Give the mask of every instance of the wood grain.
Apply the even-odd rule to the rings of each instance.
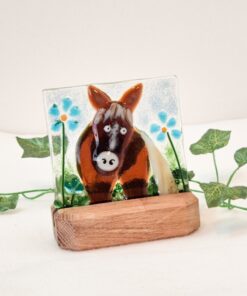
[[[54,232],[58,245],[62,248],[72,250],[84,250],[134,243],[187,235],[199,228],[200,222],[198,200],[191,192],[152,197],[150,197],[92,205],[81,207],[68,208],[56,210],[52,208]]]

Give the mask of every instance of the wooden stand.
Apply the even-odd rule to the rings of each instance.
[[[106,203],[86,206],[82,207],[66,208],[57,210],[52,208],[54,232],[58,245],[62,248],[72,250],[85,250],[118,245],[148,241],[160,239],[187,235],[199,228],[200,224],[198,200],[191,192],[185,193],[173,194],[162,196],[141,198],[137,199]]]

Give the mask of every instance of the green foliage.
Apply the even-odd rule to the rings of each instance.
[[[0,193],[0,212],[2,212],[7,210],[14,209],[16,208],[19,197],[23,197],[29,200],[33,200],[39,197],[48,193],[54,192],[54,190],[52,189],[34,189],[32,190],[27,190],[18,192],[8,193]],[[31,193],[31,197],[30,195]]]
[[[65,185],[65,190],[69,193],[73,194],[82,192],[84,189],[84,187],[80,180],[76,175],[72,174],[66,177],[64,187]]]
[[[227,186],[223,184],[216,182],[213,182],[209,183],[200,183],[200,186],[203,191],[205,195],[206,201],[209,208],[214,207],[216,207],[220,205],[225,198],[226,200],[226,190]]]
[[[66,206],[81,206],[88,205],[90,201],[84,190],[84,186],[81,181],[76,175],[72,174],[70,175],[65,175],[65,182],[64,184],[65,190]]]
[[[174,150],[169,146],[166,151],[166,155],[169,160],[173,175],[178,186],[183,191],[189,190],[187,180],[197,183],[200,187],[205,196],[206,201],[209,208],[218,206],[230,209],[236,208],[246,210],[247,208],[232,204],[232,201],[247,198],[247,186],[238,186],[230,187],[231,181],[237,171],[247,163],[247,147],[243,147],[235,152],[234,157],[237,167],[230,176],[226,184],[220,183],[219,181],[207,183],[194,180],[195,175],[193,171],[188,172],[185,168],[177,167],[177,161],[174,155]],[[57,208],[88,205],[90,200],[81,181],[78,176],[67,171],[63,171],[64,177],[64,192],[65,196],[64,203],[57,198],[53,205]],[[195,143],[190,146],[192,154],[197,155],[201,154],[212,153],[217,177],[218,177],[218,170],[214,154],[215,150],[225,147],[228,143],[230,138],[230,131],[223,131],[214,129],[210,129]],[[44,137],[27,139],[16,137],[18,144],[23,148],[23,158],[30,157],[41,158],[50,156],[49,145],[49,141],[47,136]],[[19,192],[9,193],[0,193],[0,212],[16,208],[18,200],[20,196],[30,199],[35,199],[41,196],[54,191],[54,189],[36,189]],[[113,200],[124,200],[124,193],[121,184],[117,183],[113,191]],[[148,188],[149,195],[158,195],[158,187],[153,176],[149,179]],[[53,148],[55,155],[61,153],[61,136],[53,136]],[[63,180],[62,177],[56,179],[56,194],[59,195],[61,194]],[[69,141],[65,135],[65,153]],[[186,181],[185,186],[181,186],[182,178]],[[35,194],[33,197],[28,194]],[[191,190],[198,192],[198,190]]]
[[[229,188],[231,189],[231,198],[232,200],[239,199],[246,199],[247,197],[247,187],[245,186],[237,186]]]
[[[64,204],[60,201],[59,200],[55,200],[54,204],[56,208],[55,202],[57,201],[58,203],[57,207],[62,208],[69,207],[84,206],[89,205],[90,201],[89,197],[85,195],[83,193],[81,194],[72,194],[74,195],[69,194],[65,194],[65,199]]]
[[[197,183],[201,188],[205,196],[206,201],[209,208],[214,207],[227,207],[228,209],[239,208],[237,209],[247,210],[246,208],[231,204],[233,200],[242,199],[247,199],[247,186],[238,186],[230,187],[231,181],[237,171],[243,166],[247,163],[247,147],[243,147],[235,152],[234,158],[238,166],[233,172],[230,176],[226,184],[220,183],[217,179],[217,182],[204,183],[202,182],[193,180],[193,173],[191,176],[191,181]],[[214,151],[223,147],[227,145],[229,141],[230,137],[230,131],[213,130],[211,129],[204,134],[199,141],[191,145],[190,149],[192,153],[196,155],[199,154],[212,153],[217,178],[218,180],[218,170],[215,158]],[[198,190],[194,190],[195,192],[199,192]]]
[[[154,176],[151,176],[149,180],[148,186],[147,191],[148,189],[148,194],[154,196],[159,195],[158,186],[155,180]]]
[[[23,150],[22,158],[41,158],[50,157],[49,140],[48,136],[43,137],[30,138],[28,139],[26,138],[16,137],[16,139],[18,143]],[[53,151],[55,155],[57,155],[62,152],[61,151],[61,137],[59,136],[54,136],[52,137],[53,147]],[[65,137],[65,149],[67,149],[68,143],[68,139],[69,138]]]
[[[180,164],[180,159],[182,159],[181,155],[180,155],[179,151],[177,151],[169,134],[170,133],[167,133],[169,142],[169,144],[166,148],[165,153],[165,155],[168,160],[169,166],[172,172],[179,191],[180,192],[187,192],[189,191],[188,180],[188,174],[187,170],[183,168],[181,162]]]
[[[191,191],[189,189],[188,181],[192,179],[195,175],[193,171],[188,171],[184,168],[181,168],[181,170],[178,168],[174,169],[173,168],[172,173],[179,190],[179,192],[187,192]],[[185,186],[183,186],[182,181],[182,175],[185,182]]]
[[[70,205],[71,206],[75,207],[76,206],[85,206],[90,204],[90,200],[89,197],[85,195],[75,194],[72,199]]]
[[[113,190],[112,195],[112,200],[115,201],[120,201],[125,199],[125,197],[122,185],[120,183],[116,183],[116,184]],[[158,195],[159,195],[158,191],[158,187],[156,182],[154,176],[151,176],[149,180],[147,190],[148,190],[148,194],[153,196]]]
[[[172,171],[173,177],[178,180],[180,180],[182,177],[182,175],[184,179],[187,179],[188,177],[188,173],[186,169],[182,168],[182,170],[181,170],[177,168],[173,170]]]
[[[65,196],[65,201],[64,199],[65,204],[59,199],[61,194],[62,194],[62,176],[56,179],[56,198],[54,202],[54,207],[59,208],[67,207],[80,206],[88,205],[90,202],[90,200],[86,193],[84,186],[79,178],[79,177],[74,174],[70,174],[69,172],[65,172],[64,192]]]
[[[112,195],[112,199],[113,201],[117,201],[124,200],[125,198],[123,189],[121,184],[120,183],[116,183],[116,184],[113,191]],[[151,176],[149,180],[147,190],[148,190],[148,194],[154,196],[159,195],[158,188],[158,186],[155,180],[154,176]]]
[[[19,196],[17,193],[14,193],[10,195],[0,195],[0,212],[3,212],[11,209],[15,209],[16,208]]]
[[[201,154],[212,153],[216,150],[224,147],[228,144],[230,137],[230,131],[223,131],[215,129],[209,129],[198,141],[190,146],[190,150],[193,154],[197,155]]]
[[[17,137],[16,138],[19,145],[20,145],[23,150],[22,158],[34,157],[41,158],[47,157],[50,156],[49,145],[48,136],[46,136],[44,137],[32,138],[28,139]]]
[[[241,167],[245,165],[246,163],[247,165],[247,147],[242,147],[244,148],[241,148],[235,152],[234,157],[235,160],[239,167]]]
[[[121,184],[120,183],[116,183],[116,184],[113,191],[112,195],[112,199],[113,201],[117,201],[124,200],[125,198],[123,189]],[[159,195],[158,188],[158,186],[155,180],[154,176],[151,176],[149,180],[147,190],[148,190],[148,194],[154,196]]]
[[[209,183],[201,183],[199,184],[205,195],[206,201],[209,208],[219,206],[226,200],[246,199],[247,197],[247,187],[243,186],[240,186],[230,187],[224,184],[216,182],[213,182]]]
[[[125,199],[123,189],[121,184],[120,183],[116,183],[114,190],[113,188],[112,196],[112,200],[114,201],[118,201],[123,200]]]
[[[63,203],[59,200],[55,200],[54,203],[54,207],[58,209],[61,208],[63,208]]]

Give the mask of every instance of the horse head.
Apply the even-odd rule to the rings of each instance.
[[[92,157],[95,168],[101,173],[106,174],[112,173],[121,167],[125,156],[125,151],[131,140],[134,131],[132,114],[141,97],[143,85],[141,84],[137,84],[126,91],[118,101],[112,101],[110,97],[106,93],[94,86],[88,86],[88,93],[89,99],[92,105],[97,111],[92,122],[92,129],[94,140],[92,150]]]

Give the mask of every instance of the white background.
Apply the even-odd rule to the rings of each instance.
[[[0,7],[0,130],[21,133],[46,132],[43,103],[41,90],[45,88],[76,85],[92,82],[107,82],[117,80],[176,74],[180,82],[180,92],[184,122],[188,124],[226,119],[247,117],[246,103],[247,93],[246,83],[247,75],[247,36],[246,32],[247,20],[246,16],[247,4],[246,0],[192,0],[182,1],[127,0],[123,1],[53,0],[0,0]]]

